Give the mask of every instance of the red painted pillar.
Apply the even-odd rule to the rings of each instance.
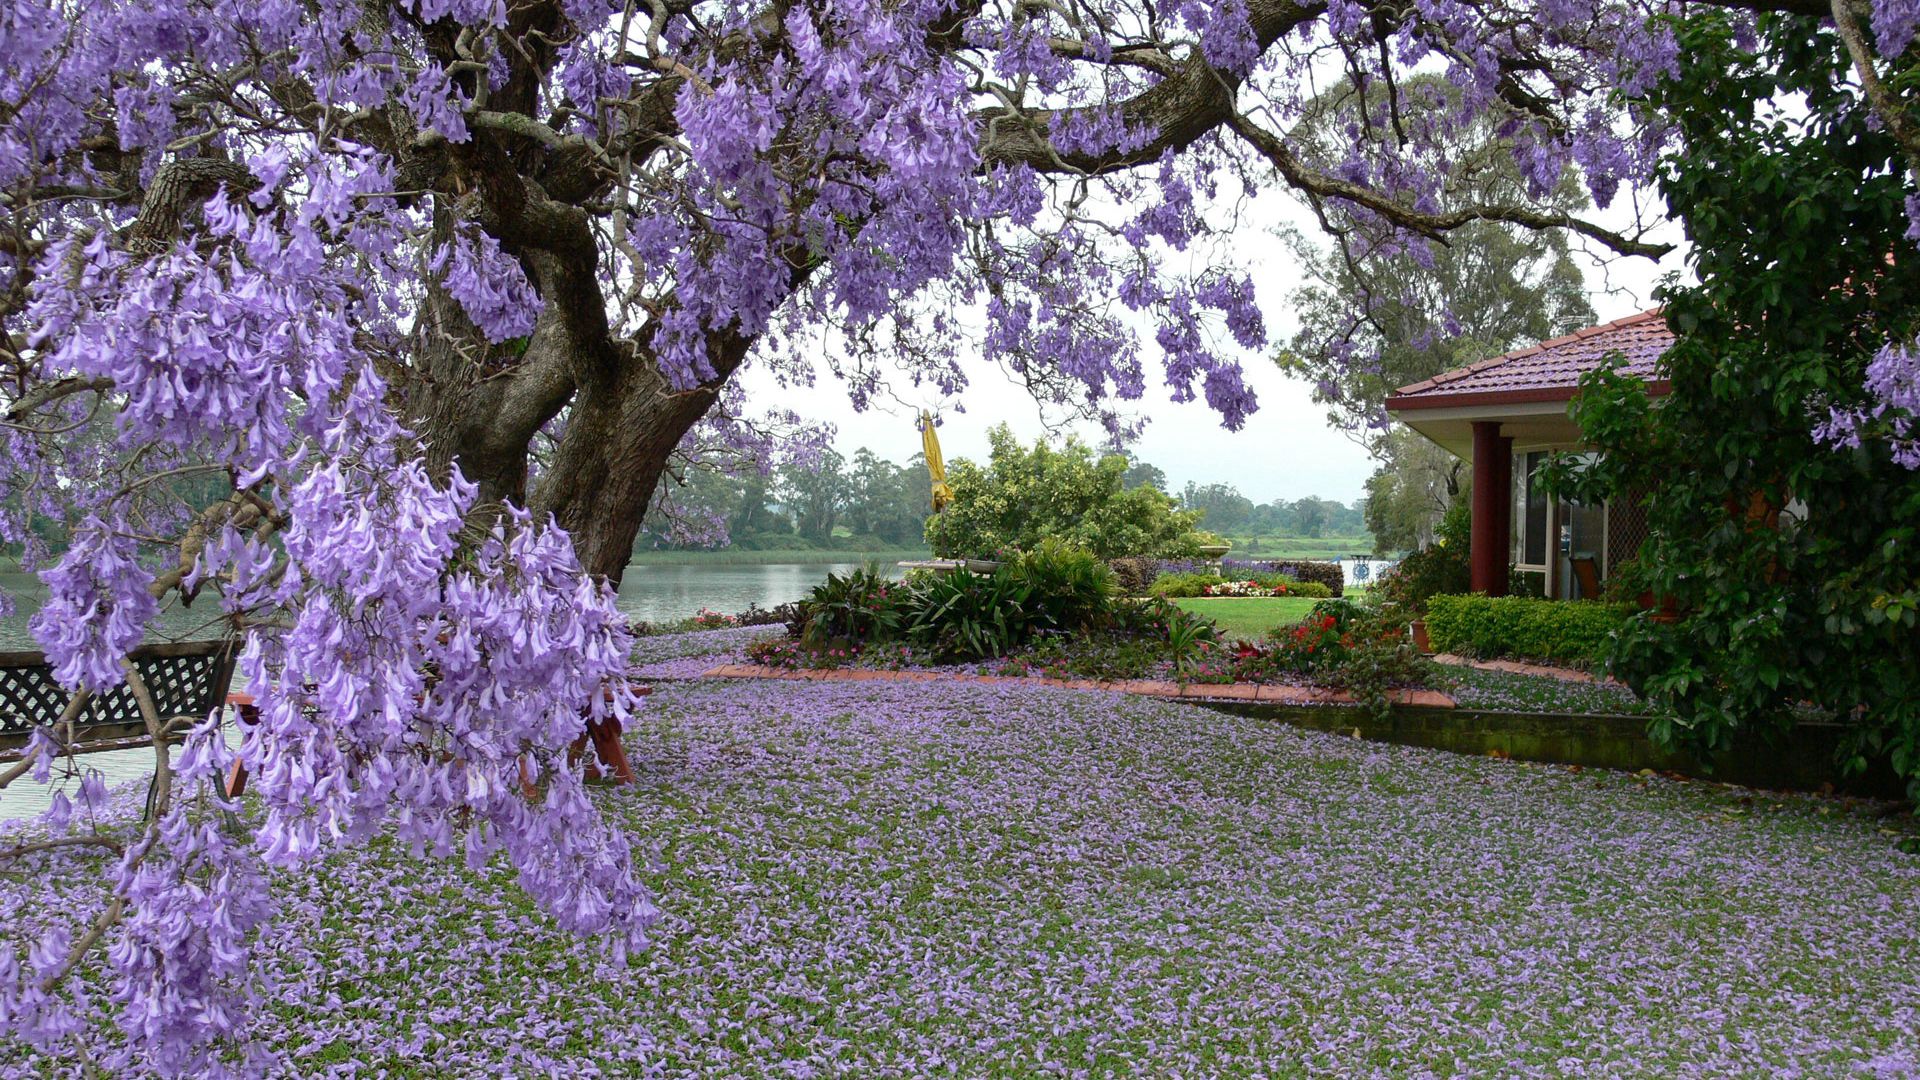
[[[1472,422],[1473,450],[1473,479],[1471,513],[1470,581],[1472,590],[1494,596],[1506,595],[1511,541],[1512,495],[1512,438],[1500,436],[1500,423],[1491,421]]]

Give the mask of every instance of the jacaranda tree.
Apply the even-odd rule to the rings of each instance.
[[[204,720],[158,777],[152,823],[130,833],[66,832],[35,844],[100,845],[109,868],[91,903],[26,956],[0,955],[0,1032],[47,1049],[111,1011],[126,1030],[129,1067],[175,1073],[251,1071],[249,945],[273,910],[265,871],[389,829],[423,853],[510,858],[529,892],[566,927],[637,945],[653,913],[622,840],[598,819],[563,754],[587,716],[625,711],[625,634],[609,600],[658,477],[678,446],[753,439],[781,425],[750,414],[735,378],[750,363],[791,382],[829,373],[862,405],[893,379],[957,391],[962,352],[978,349],[1052,404],[1125,429],[1153,362],[1175,400],[1202,397],[1235,427],[1256,407],[1235,358],[1265,341],[1250,282],[1205,247],[1245,194],[1286,187],[1375,225],[1378,244],[1424,245],[1473,220],[1570,229],[1628,254],[1655,247],[1564,213],[1547,197],[1573,168],[1603,208],[1660,153],[1665,126],[1613,106],[1671,71],[1675,46],[1653,0],[1220,0],[861,0],[766,4],[695,0],[5,0],[0,9],[0,401],[7,428],[0,483],[5,534],[51,590],[33,628],[63,683],[83,695],[130,678],[124,658],[163,606],[193,601],[243,646],[241,672],[262,713],[239,749],[262,803],[242,821],[208,783],[227,755]],[[1499,204],[1454,198],[1444,132],[1492,118],[1528,183]],[[1340,162],[1309,161],[1286,138],[1316,88],[1341,79],[1370,90]],[[0,783],[51,770],[61,745],[50,727]],[[1457,93],[1395,93],[1413,69],[1442,72]],[[1911,28],[1910,4],[1879,3],[1872,19]],[[1810,0],[1747,0],[1734,6],[1807,8]],[[13,849],[16,868],[47,853]]]

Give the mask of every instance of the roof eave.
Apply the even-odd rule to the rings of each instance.
[[[1429,409],[1484,406],[1491,408],[1515,405],[1557,402],[1571,402],[1579,393],[1579,387],[1545,387],[1510,390],[1468,391],[1452,393],[1423,393],[1408,395],[1392,394],[1386,399],[1385,408],[1391,413]],[[1657,397],[1670,393],[1670,380],[1648,380],[1645,384],[1648,395]]]

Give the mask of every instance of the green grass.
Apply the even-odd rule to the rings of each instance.
[[[889,565],[897,561],[930,559],[931,555],[926,549],[895,549],[875,551],[810,549],[770,550],[721,549],[717,550],[655,550],[635,551],[629,565],[749,565],[792,564],[817,565],[874,561]]]
[[[1178,599],[1174,601],[1179,607],[1214,620],[1227,637],[1255,639],[1263,636],[1273,627],[1293,624],[1303,620],[1317,601],[1309,598],[1292,597],[1204,597]]]

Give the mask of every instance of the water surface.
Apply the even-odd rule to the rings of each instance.
[[[703,608],[733,615],[755,605],[767,608],[803,598],[830,573],[845,574],[862,563],[819,564],[633,565],[626,569],[617,597],[617,607],[630,618],[657,624],[689,618]],[[0,573],[0,587],[15,599],[15,614],[0,621],[0,649],[37,649],[27,629],[27,620],[46,598],[46,590],[32,574]],[[111,785],[144,778],[151,773],[153,750],[143,747],[82,756],[83,766],[100,769]],[[219,608],[208,600],[205,605],[182,609],[176,601],[162,613],[157,623],[158,635],[168,639],[189,639],[208,635]],[[0,820],[32,815],[45,809],[53,792],[78,782],[72,780],[47,786],[18,782],[0,793]],[[1341,560],[1348,584],[1365,584],[1390,562]],[[895,577],[900,570],[887,563]]]
[[[635,565],[626,570],[616,601],[619,609],[631,619],[657,623],[686,619],[704,608],[735,615],[753,605],[767,608],[803,598],[830,573],[845,573],[861,566],[858,562],[833,564]],[[14,599],[15,612],[0,622],[0,649],[37,649],[27,622],[48,596],[45,588],[32,574],[0,573],[0,588]],[[182,609],[176,601],[156,621],[157,638],[180,640],[210,636],[220,611],[210,595],[205,603]],[[79,760],[83,767],[100,769],[110,786],[149,777],[154,759],[150,746],[84,755]],[[66,790],[70,797],[77,778],[58,779],[48,786],[21,780],[0,792],[0,820],[30,816],[46,809],[55,791]],[[887,564],[896,577],[900,571]]]

